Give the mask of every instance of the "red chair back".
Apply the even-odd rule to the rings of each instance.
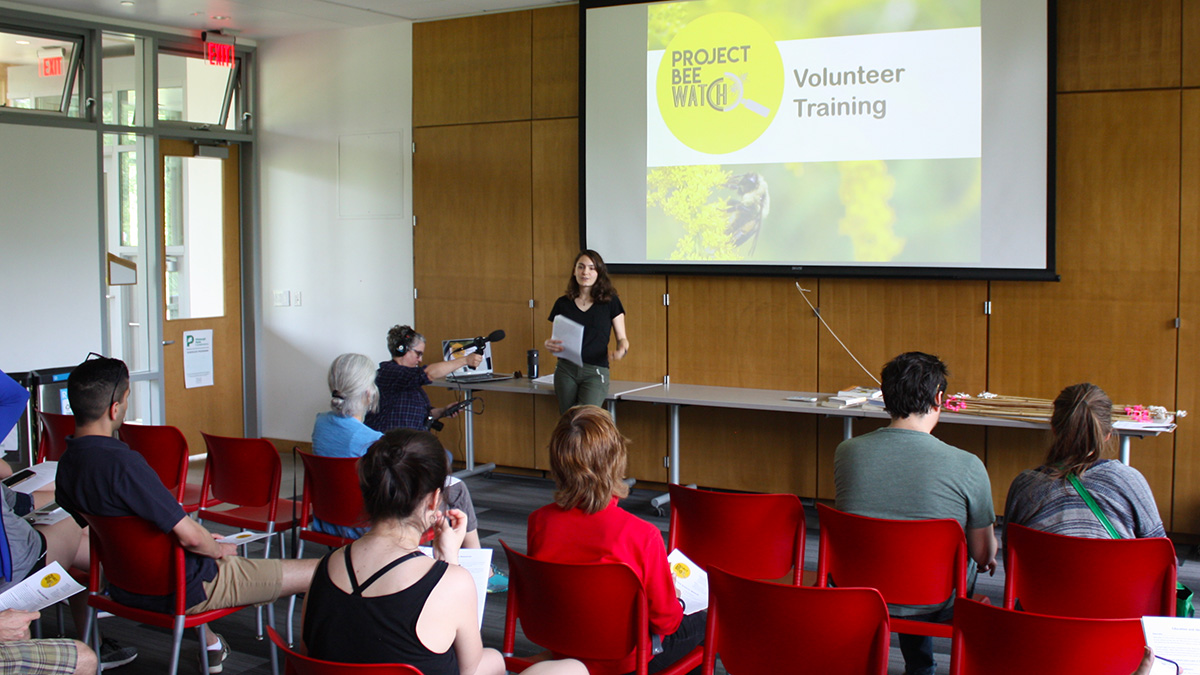
[[[307,528],[310,524],[311,517],[315,517],[327,523],[348,527],[369,527],[369,522],[363,506],[358,474],[359,458],[325,457],[299,451],[305,469],[303,501],[301,512],[301,526]]]
[[[793,570],[793,585],[800,585],[803,571],[804,548],[806,531],[804,509],[798,497],[791,494],[743,494],[712,492],[671,484],[669,488],[671,511],[668,550],[680,549],[695,563],[706,570],[715,566],[744,578],[777,580]]]
[[[89,526],[90,550],[89,591],[96,593],[102,589],[100,574],[103,565],[103,575],[108,581],[126,591],[148,595],[176,595],[175,613],[182,615],[185,609],[184,552],[172,533],[162,531],[152,523],[136,516],[107,517],[84,514],[84,518]]]
[[[73,416],[45,412],[38,410],[37,414],[40,421],[40,429],[39,442],[36,462],[51,461],[58,461],[66,449],[66,437],[75,433],[75,421]]]
[[[122,425],[118,431],[119,438],[133,450],[144,456],[167,489],[176,495],[177,502],[182,500],[188,465],[188,447],[186,439],[180,430],[172,426],[143,425],[126,423]]]
[[[887,673],[890,633],[887,606],[877,590],[864,588],[820,588],[787,586],[738,577],[712,567],[708,570],[710,595],[703,675],[712,675],[718,652],[727,671],[738,673],[810,673],[814,675],[883,675]]]
[[[421,675],[421,671],[412,666],[404,664],[349,664],[326,661],[300,654],[289,647],[274,629],[268,626],[267,633],[273,643],[285,654],[287,675]]]
[[[281,476],[281,462],[276,448],[269,441],[259,438],[236,438],[215,436],[202,432],[208,452],[203,481],[201,509],[207,508],[213,499],[241,506],[255,507],[273,505],[278,498]]]
[[[1014,673],[1077,673],[1091,675],[1128,675],[1137,668],[1143,655],[1144,637],[1139,619],[1089,619],[1056,617],[999,608],[969,600],[960,600],[955,605],[950,670],[951,675],[1010,675]]]
[[[502,542],[509,564],[509,588],[503,652],[511,654],[514,646],[516,620],[520,619],[522,629],[529,640],[555,653],[586,661],[620,660],[638,649],[638,673],[646,673],[645,665],[649,660],[649,630],[647,601],[641,582],[633,570],[623,563],[558,563],[541,561],[514,551]]]
[[[888,603],[911,605],[929,605],[943,602],[955,594],[965,597],[967,551],[965,534],[957,521],[950,519],[926,520],[886,520],[848,514],[818,503],[819,523],[818,586],[863,587],[878,589]]]
[[[1130,539],[1093,539],[1065,536],[1039,531],[1016,524],[1006,526],[1004,608],[1014,609],[1018,600],[1022,610],[1043,614],[1084,618],[1139,618],[1143,616],[1174,616],[1175,610],[1177,568],[1174,544],[1167,538]]]

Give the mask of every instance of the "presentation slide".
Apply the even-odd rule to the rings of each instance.
[[[1053,276],[1049,137],[1050,64],[1046,0],[798,0],[694,0],[608,6],[584,5],[584,238],[618,271],[702,270],[771,273],[1048,278]]]

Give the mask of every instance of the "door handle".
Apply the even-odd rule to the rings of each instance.
[[[162,346],[171,345],[175,343],[175,341],[173,340],[166,340],[162,341]]]

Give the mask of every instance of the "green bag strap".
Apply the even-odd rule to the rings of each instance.
[[[1077,475],[1070,473],[1066,477],[1086,504],[1103,526],[1112,539],[1120,539],[1122,538],[1112,525],[1106,515],[1102,512],[1093,498],[1080,481]]]

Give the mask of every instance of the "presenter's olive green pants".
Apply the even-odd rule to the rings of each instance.
[[[608,394],[609,382],[609,368],[591,365],[578,366],[563,359],[558,359],[554,379],[555,392],[560,406],[560,414],[577,405],[593,405],[602,407]]]

